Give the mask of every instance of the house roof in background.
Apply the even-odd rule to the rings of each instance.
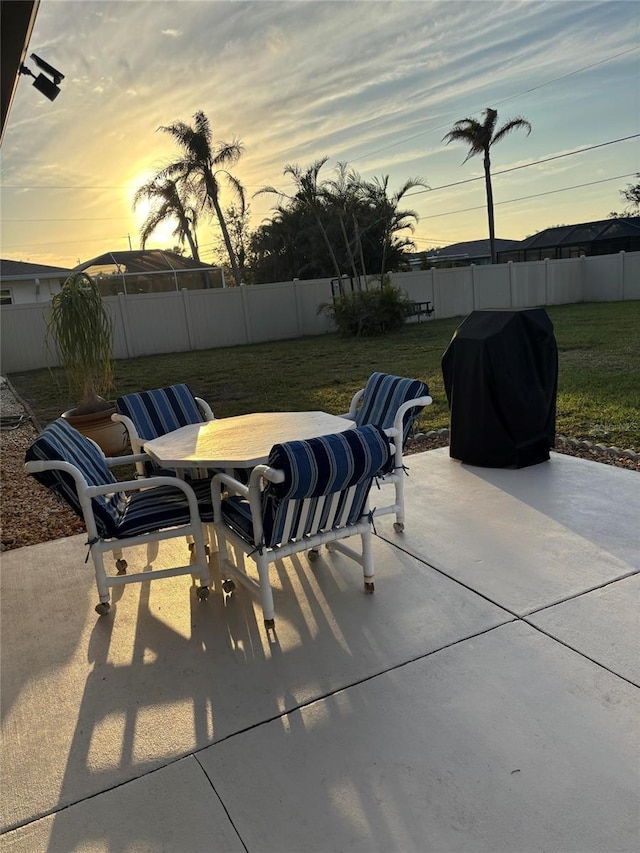
[[[8,279],[46,277],[68,276],[72,270],[66,268],[26,262],[22,262],[8,259],[0,259],[0,279]]]
[[[455,243],[438,249],[425,252],[418,253],[416,257],[421,257],[426,254],[428,258],[438,259],[473,258],[490,257],[491,255],[489,238],[487,239]],[[503,251],[518,243],[518,241],[496,238],[495,241],[496,251]]]
[[[546,229],[516,244],[519,249],[529,249],[568,246],[601,240],[608,240],[631,236],[640,236],[640,216],[635,217],[621,217],[571,225],[564,225]]]
[[[82,263],[74,268],[75,271],[83,271],[95,266],[117,266],[119,272],[132,273],[146,273],[178,270],[220,269],[212,265],[197,262],[191,258],[186,258],[169,251],[151,249],[147,250],[117,251],[108,252]]]

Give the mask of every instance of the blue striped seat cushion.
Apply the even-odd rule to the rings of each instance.
[[[429,394],[428,386],[421,381],[378,372],[374,372],[369,378],[365,386],[362,404],[356,415],[356,425],[361,426],[368,424],[375,424],[383,429],[391,428],[396,414],[400,406],[406,402]],[[403,420],[403,447],[406,442],[410,430],[417,416],[424,407],[414,407],[405,414]]]
[[[113,536],[118,539],[142,534],[155,530],[177,526],[188,523],[190,519],[188,503],[184,492],[180,489],[169,486],[160,486],[155,488],[129,494],[116,530]],[[198,500],[201,522],[213,522],[213,511],[211,497],[211,485],[209,480],[199,480],[190,482]]]
[[[91,503],[98,533],[101,538],[123,538],[163,528],[187,523],[190,519],[187,498],[182,490],[168,486],[137,492],[125,493],[117,490],[117,482],[106,464],[104,455],[92,442],[60,418],[45,428],[26,452],[25,460],[64,461],[71,463],[81,472],[88,485],[96,486],[114,483],[114,491],[112,495],[92,497]],[[79,517],[83,517],[74,479],[67,473],[57,469],[33,474],[36,480],[62,498]],[[192,486],[198,498],[202,522],[211,522],[213,517],[209,480],[193,482]]]
[[[351,524],[360,519],[374,477],[387,466],[390,455],[389,441],[379,427],[370,424],[365,427],[303,441],[296,441],[274,445],[268,459],[268,465],[285,473],[284,483],[268,483],[262,495],[264,539],[263,545],[273,547],[281,543],[288,513],[293,512],[294,527],[302,512],[302,501],[310,500],[305,509],[307,520],[302,536],[325,528],[332,504],[323,497],[340,493],[338,511],[347,499],[347,490],[356,487],[349,497],[353,501],[344,524]],[[248,501],[234,495],[222,502],[224,519],[244,538],[255,544]],[[321,502],[323,507],[317,520],[315,509]]]

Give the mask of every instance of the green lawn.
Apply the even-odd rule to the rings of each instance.
[[[353,393],[362,386],[371,372],[377,370],[423,379],[428,384],[435,403],[424,411],[417,426],[424,431],[448,426],[448,412],[440,365],[442,355],[462,318],[408,324],[399,332],[382,338],[348,339],[330,335],[231,348],[150,356],[115,362],[116,392],[120,394],[187,381],[195,394],[207,400],[218,417],[265,410],[323,410],[335,413],[345,412]],[[640,450],[640,301],[621,303],[595,303],[548,307],[559,349],[559,386],[557,402],[557,432],[569,437]],[[49,422],[77,402],[70,398],[62,372],[44,370],[10,374],[10,379],[22,399],[31,407],[40,426]]]

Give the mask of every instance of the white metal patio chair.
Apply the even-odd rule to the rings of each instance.
[[[109,469],[118,465],[145,461],[145,455],[106,458],[97,444],[74,429],[64,419],[60,418],[44,429],[27,450],[25,460],[26,470],[40,483],[61,497],[85,523],[99,597],[96,612],[103,616],[110,608],[110,588],[119,585],[189,574],[199,579],[197,594],[202,601],[209,596],[210,577],[203,533],[203,523],[212,521],[210,485],[206,480],[190,484],[176,478],[162,476],[118,482]],[[126,561],[122,557],[122,548],[185,536],[192,536],[195,544],[189,565],[128,574]],[[107,575],[102,554],[110,550],[116,555],[118,575]]]
[[[389,465],[393,450],[387,435],[376,426],[371,425],[313,439],[277,444],[272,448],[267,465],[255,466],[247,487],[227,474],[218,474],[212,481],[214,520],[219,549],[219,563],[224,592],[232,592],[235,578],[261,599],[265,627],[269,630],[275,626],[273,596],[269,578],[269,566],[278,559],[303,551],[310,551],[310,559],[322,543],[350,557],[362,566],[366,592],[374,592],[374,570],[371,539],[372,518],[368,508],[368,495],[374,478]],[[244,555],[256,561],[258,576],[257,582],[245,572]],[[361,551],[350,548],[341,541],[357,534],[361,539]],[[227,546],[229,541],[242,556],[240,565],[230,561]],[[221,495],[223,484],[229,486],[235,494]]]
[[[405,515],[404,492],[404,479],[406,468],[403,462],[403,449],[416,418],[424,407],[432,403],[427,385],[421,381],[378,372],[374,372],[369,378],[365,386],[357,392],[352,399],[349,412],[342,416],[351,419],[359,426],[374,424],[385,430],[392,430],[396,438],[394,459],[389,471],[378,481],[381,486],[393,484],[395,488],[395,502],[387,506],[376,507],[374,515],[378,516],[395,513],[394,529],[398,534],[404,530]]]

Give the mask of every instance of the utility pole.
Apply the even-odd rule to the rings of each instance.
[[[129,250],[132,251],[131,239],[129,234],[125,235],[128,240],[129,246]],[[123,238],[124,240],[124,237]]]

